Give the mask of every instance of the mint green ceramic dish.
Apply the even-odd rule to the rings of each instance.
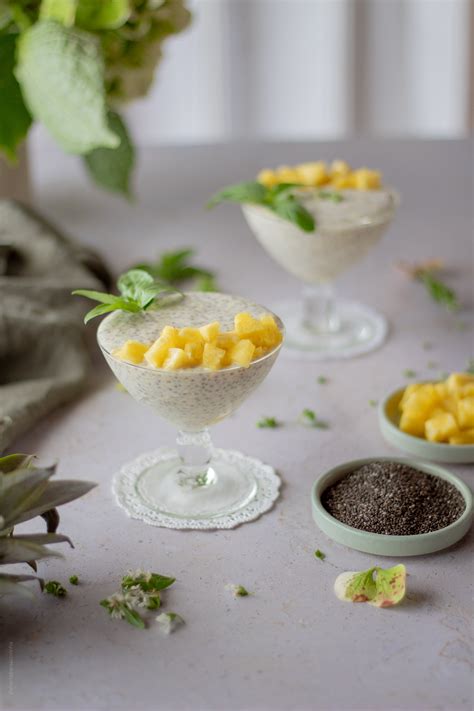
[[[311,495],[313,518],[321,530],[329,537],[339,543],[357,550],[376,555],[382,555],[395,557],[420,555],[432,553],[448,547],[460,540],[468,531],[472,522],[472,495],[470,490],[460,479],[443,468],[436,465],[425,463],[414,459],[386,457],[373,457],[350,461],[332,469],[318,478],[313,486]],[[377,534],[358,530],[340,522],[325,510],[321,502],[321,497],[326,488],[342,478],[350,472],[373,461],[387,461],[403,463],[451,482],[461,493],[465,501],[466,507],[459,519],[450,525],[440,530],[425,534],[401,536]]]
[[[474,445],[453,445],[433,442],[407,434],[399,429],[400,413],[398,406],[405,388],[403,387],[388,395],[379,406],[379,426],[385,440],[390,444],[414,456],[430,460],[453,464],[468,463],[474,463]]]

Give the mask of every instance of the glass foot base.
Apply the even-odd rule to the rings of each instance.
[[[213,450],[212,458],[207,470],[201,475],[189,477],[183,473],[180,459],[176,451],[163,449],[142,455],[132,462],[124,466],[114,479],[114,492],[118,503],[131,517],[140,519],[151,525],[177,529],[208,529],[231,528],[256,518],[272,507],[279,494],[280,479],[272,467],[238,452],[226,450]]]
[[[303,326],[302,303],[297,301],[280,303],[275,306],[275,310],[284,322],[286,330],[286,336],[282,352],[286,356],[311,360],[324,360],[352,358],[371,351],[381,346],[385,339],[388,331],[387,321],[382,315],[369,307],[355,302],[336,300],[333,305],[334,321],[338,323],[337,330],[330,332],[319,332]]]

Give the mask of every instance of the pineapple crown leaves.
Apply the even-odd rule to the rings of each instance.
[[[294,183],[281,183],[275,186],[267,187],[256,181],[250,181],[227,186],[213,196],[208,203],[208,209],[224,201],[255,204],[264,206],[281,218],[293,224],[302,230],[308,232],[314,232],[316,224],[313,215],[300,203],[292,192],[293,189],[302,186]]]
[[[49,467],[38,467],[34,465],[34,456],[20,454],[14,454],[0,458],[0,566],[6,564],[27,563],[36,571],[35,561],[48,557],[61,555],[46,547],[51,544],[66,542],[73,545],[67,536],[55,532],[60,521],[55,507],[73,500],[83,495],[95,486],[93,482],[71,480],[49,481],[56,470],[56,465]],[[16,592],[28,594],[28,590],[21,582],[36,579],[42,587],[44,581],[34,576],[14,576],[0,573],[0,596]],[[47,521],[48,533],[14,535],[14,526],[40,515]]]
[[[144,269],[136,268],[126,272],[119,277],[117,283],[118,295],[83,289],[75,290],[71,294],[85,297],[100,303],[84,316],[84,324],[98,316],[117,310],[135,313],[146,310],[171,295],[183,295],[168,283],[158,281],[154,276]]]

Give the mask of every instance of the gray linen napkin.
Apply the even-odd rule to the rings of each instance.
[[[63,236],[30,209],[10,200],[0,200],[0,452],[54,408],[76,396],[83,389],[87,376],[89,360],[84,338],[83,313],[85,304],[69,294],[73,288],[100,288],[110,282],[108,272],[98,257]]]

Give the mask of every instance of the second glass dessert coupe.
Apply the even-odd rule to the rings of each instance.
[[[179,431],[176,449],[161,449],[144,455],[122,468],[115,481],[115,492],[120,504],[131,515],[156,525],[178,528],[229,528],[256,517],[272,506],[278,495],[279,479],[271,467],[239,452],[214,449],[207,428],[229,416],[263,380],[274,364],[281,347],[283,328],[281,321],[262,307],[239,297],[216,293],[191,293],[158,309],[137,313],[115,312],[103,320],[98,331],[98,342],[107,362],[117,378],[134,399],[149,406],[161,417],[175,425]],[[181,360],[204,346],[206,363],[193,367],[180,367]],[[171,341],[163,364],[160,353],[160,332],[167,334],[165,339],[179,333],[180,344]],[[242,318],[238,325],[244,331],[239,342],[235,330],[235,317],[240,311]],[[149,354],[147,360],[140,351],[141,345]],[[155,363],[161,363],[161,367],[149,367]]]

